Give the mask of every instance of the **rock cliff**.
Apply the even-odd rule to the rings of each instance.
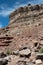
[[[42,52],[43,52],[43,50],[42,50],[41,49],[43,49],[43,8],[43,4],[39,5],[29,5],[22,7],[21,7],[17,9],[13,12],[11,13],[9,17],[10,19],[9,24],[6,28],[0,29],[0,51],[5,51],[10,50],[10,53],[11,51],[14,56],[12,59],[12,62],[8,63],[8,65],[14,65],[12,64],[17,65],[15,64],[20,65],[37,65],[38,64],[43,65],[43,53],[40,53]],[[40,52],[40,50],[42,51]],[[38,62],[39,60],[39,64]]]

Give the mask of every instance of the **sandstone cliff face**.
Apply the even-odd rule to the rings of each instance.
[[[35,20],[37,17],[39,17],[43,15],[43,5],[33,5],[33,6],[30,5],[30,6],[21,7],[13,12],[13,13],[11,13],[11,15],[9,16],[10,17],[10,23],[13,23],[13,22],[24,22],[25,21],[27,22],[27,21],[30,21],[29,23],[31,22],[32,23],[31,20]],[[30,19],[32,19],[30,20]]]
[[[12,49],[12,48],[15,49],[15,47],[16,47],[17,50],[19,48],[19,46],[21,47],[22,46],[25,44],[26,45],[28,46],[29,43],[31,47],[31,43],[34,43],[31,41],[31,43],[30,43],[30,40],[37,40],[37,41],[40,41],[40,38],[43,37],[43,5],[42,4],[41,5],[33,5],[33,6],[32,5],[28,5],[29,6],[21,7],[14,11],[13,13],[11,13],[9,17],[10,17],[10,21],[8,27],[5,28],[0,30],[0,46],[2,44],[2,46],[6,44],[9,48]],[[9,40],[9,38],[13,38]],[[10,47],[10,45],[12,46]],[[7,38],[8,38],[8,39]],[[15,46],[16,45],[16,46]],[[5,47],[6,48],[6,47]]]
[[[14,52],[12,53],[16,56],[12,58],[12,62],[7,65],[12,65],[14,63],[16,65],[16,64],[19,65],[31,65],[29,64],[34,65],[35,65],[34,63],[36,63],[36,64],[37,65],[38,63],[38,61],[40,61],[39,65],[40,63],[41,65],[41,61],[39,57],[37,61],[36,57],[37,56],[35,55],[40,56],[40,54],[36,54],[39,53],[40,53],[40,49],[43,48],[43,5],[35,5],[31,6],[33,5],[27,5],[29,6],[21,7],[13,12],[14,13],[11,13],[9,17],[10,19],[8,27],[5,28],[0,30],[0,49],[1,51],[5,51],[10,50],[12,52]],[[42,58],[43,58],[43,54],[41,54],[41,59]],[[28,49],[29,52],[27,52]],[[36,60],[35,62],[33,61]],[[42,61],[43,64],[43,59]]]

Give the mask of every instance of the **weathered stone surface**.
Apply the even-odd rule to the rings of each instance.
[[[43,60],[43,53],[39,53],[35,55],[38,57],[35,58]]]
[[[12,52],[14,56],[15,55],[18,55],[19,54],[19,50],[16,50]]]
[[[30,49],[24,49],[20,51],[19,50],[19,55],[25,56],[26,55],[27,56],[31,54],[31,53]]]
[[[36,53],[34,52],[32,52],[30,58],[30,59],[33,63],[36,57]]]
[[[42,62],[39,58],[37,61],[36,59],[36,64],[42,64]]]
[[[3,58],[7,56],[4,52],[0,52],[0,58]]]
[[[4,60],[8,60],[9,63],[11,60],[11,56],[6,56],[8,57],[4,57]]]
[[[8,60],[2,59],[0,59],[0,65],[6,65],[8,62]]]
[[[25,8],[24,10],[24,7],[20,7],[20,8],[16,10],[16,14],[21,12],[28,11],[30,10],[28,9],[27,11],[26,8],[29,8],[30,7],[31,11],[43,9],[43,7],[42,9],[43,5],[37,5],[33,6],[29,5],[31,6],[25,7]],[[15,15],[14,12],[15,14],[15,10],[10,16],[11,17]]]
[[[30,5],[30,4],[27,6],[21,7],[16,10],[12,13],[11,14],[9,17],[10,17],[10,21],[8,27],[1,29],[0,30],[0,50],[2,51],[3,49],[3,52],[7,51],[8,49],[9,53],[8,51],[9,55],[11,51],[12,53],[13,52],[11,59],[8,57],[10,56],[5,57],[4,55],[4,60],[6,60],[10,61],[11,60],[11,62],[8,62],[8,65],[35,65],[40,64],[38,65],[43,65],[43,54],[39,53],[41,47],[42,49],[43,47],[43,5]],[[1,58],[3,56],[2,54]],[[39,60],[40,62],[41,63],[38,62]]]

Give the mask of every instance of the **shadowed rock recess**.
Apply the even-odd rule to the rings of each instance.
[[[9,24],[7,27],[0,29],[0,57],[2,53],[3,56],[2,51],[4,53],[9,57],[10,57],[10,63],[8,60],[9,58],[5,57],[5,58],[0,58],[0,64],[2,65],[6,65],[6,63],[2,64],[4,63],[1,63],[6,61],[7,62],[7,65],[43,65],[43,4],[38,5],[34,5],[28,4],[27,6],[21,7],[12,12],[9,16],[10,19]],[[6,58],[6,60],[4,59]]]

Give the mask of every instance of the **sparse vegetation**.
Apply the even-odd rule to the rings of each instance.
[[[12,53],[12,51],[11,50],[7,50],[6,53],[7,55],[11,55]]]
[[[43,48],[41,48],[40,51],[40,53],[43,53]]]

